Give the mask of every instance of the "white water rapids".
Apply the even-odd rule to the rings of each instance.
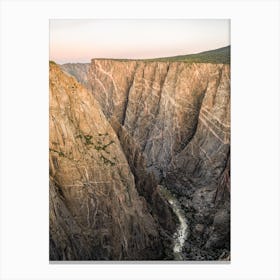
[[[183,260],[182,254],[182,250],[185,242],[188,236],[188,228],[187,221],[184,214],[183,210],[180,207],[180,205],[176,198],[165,188],[163,186],[159,185],[158,187],[160,192],[169,203],[171,206],[174,212],[178,218],[180,224],[179,225],[176,231],[173,236],[174,240],[173,247],[173,251],[175,259],[176,260]]]

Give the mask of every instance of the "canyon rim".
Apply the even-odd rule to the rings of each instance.
[[[115,24],[130,28],[116,30],[120,38],[108,27],[113,22],[94,20],[51,20],[50,32],[49,97],[49,261],[230,261],[230,50],[229,39],[226,45],[215,48],[209,43],[203,51],[181,53],[175,52],[170,56],[141,53],[142,57],[131,57],[142,49],[149,50],[144,44],[148,37],[137,31],[143,22],[145,27],[151,25],[151,32],[155,32],[157,27],[163,28],[163,22],[139,20],[134,22],[119,21]],[[199,37],[193,36],[192,41],[213,38],[202,31],[209,32],[209,27],[226,29],[225,36],[229,37],[229,20],[186,20],[188,28],[184,31],[187,35],[193,25],[195,31],[200,32]],[[77,34],[76,27],[84,28],[83,37],[71,37],[72,44],[83,45],[87,32],[91,33],[93,46],[74,48],[77,60],[67,62],[66,54],[71,53],[66,34]],[[61,61],[55,54],[56,24],[63,39],[67,47],[56,52],[65,54]],[[133,39],[126,35],[129,40],[128,56],[122,53],[124,48],[123,37],[126,31],[134,35],[138,48],[133,49]],[[101,39],[97,36],[104,31],[101,38],[108,38],[103,43],[103,48],[113,51],[111,56],[96,49]],[[152,49],[159,48],[153,40],[162,44],[163,39],[155,37],[150,43]],[[89,50],[91,58],[87,61],[82,56]],[[177,26],[170,21],[165,21],[166,26]],[[120,41],[122,52],[116,52]],[[97,25],[98,33],[92,27]],[[164,33],[164,41],[169,39]],[[110,38],[115,39],[110,46]],[[143,45],[139,45],[139,40],[143,40]],[[190,44],[188,35],[186,43]]]

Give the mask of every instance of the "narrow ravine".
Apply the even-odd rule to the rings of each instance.
[[[188,225],[183,211],[180,206],[179,202],[177,200],[164,186],[158,184],[158,188],[160,192],[169,203],[171,205],[174,212],[178,218],[179,222],[179,225],[176,231],[173,236],[174,240],[173,245],[173,249],[174,259],[177,260],[183,260],[182,250],[185,242],[188,236]]]

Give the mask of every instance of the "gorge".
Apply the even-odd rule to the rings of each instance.
[[[90,63],[66,64],[60,65],[50,62],[50,203],[50,260],[230,260],[230,66],[229,62],[230,46],[197,56],[144,60],[94,59]]]

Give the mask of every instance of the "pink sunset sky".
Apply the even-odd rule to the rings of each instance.
[[[114,20],[84,19],[54,19],[50,21],[50,59],[58,63],[77,62],[89,62],[93,58],[136,58],[134,59],[162,57],[189,54],[223,47],[230,45],[230,20],[226,19],[166,20],[139,20],[135,19],[131,20],[118,19]]]

